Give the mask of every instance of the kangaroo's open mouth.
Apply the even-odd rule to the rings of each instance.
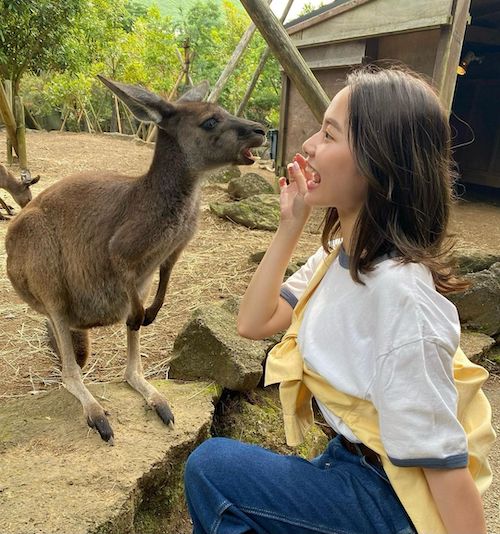
[[[257,157],[254,153],[253,155],[251,148],[245,148],[241,153],[241,155],[246,165],[247,164],[253,164],[255,161]]]
[[[263,145],[266,139],[263,135],[259,135],[258,138],[254,140],[254,142],[248,145],[241,150],[239,160],[240,158],[240,164],[246,165],[250,165],[254,163],[258,157],[254,152],[254,149]]]

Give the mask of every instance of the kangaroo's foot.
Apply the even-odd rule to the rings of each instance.
[[[97,402],[96,405],[92,405],[89,409],[84,410],[89,427],[97,431],[103,440],[110,445],[114,445],[114,433],[110,424],[107,418],[108,413],[104,411],[100,405]]]
[[[165,397],[157,391],[157,389],[146,381],[142,374],[127,372],[125,376],[126,380],[132,388],[139,392],[144,398],[149,406],[154,409],[164,423],[168,426],[174,424],[174,416]]]
[[[158,394],[154,396],[149,400],[147,400],[148,404],[153,408],[162,420],[164,424],[173,426],[175,421],[174,416],[169,406],[167,401],[161,394],[157,393]]]
[[[127,331],[127,366],[125,374],[125,378],[129,385],[143,396],[149,406],[154,409],[166,425],[173,425],[174,421],[174,417],[172,412],[165,397],[159,393],[157,389],[146,381],[144,377],[140,355],[139,332],[128,328]]]

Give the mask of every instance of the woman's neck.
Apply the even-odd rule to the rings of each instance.
[[[359,211],[355,212],[343,213],[339,212],[340,228],[342,239],[344,249],[347,255],[351,255],[354,243],[352,243],[352,237],[355,225],[358,217]]]

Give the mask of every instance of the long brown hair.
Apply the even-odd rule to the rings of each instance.
[[[359,274],[372,270],[374,261],[383,254],[395,251],[402,262],[417,262],[425,264],[431,270],[437,291],[446,293],[462,289],[468,285],[454,276],[452,263],[448,255],[452,245],[447,234],[454,178],[451,150],[450,130],[447,114],[432,87],[416,74],[400,67],[382,68],[373,65],[356,70],[347,76],[347,84],[350,89],[348,114],[349,120],[348,136],[353,155],[360,173],[368,182],[368,191],[364,205],[359,215],[353,232],[350,267],[351,277],[362,284]],[[332,207],[326,213],[322,239],[323,246],[328,252],[330,240],[340,233],[340,221],[336,208]]]

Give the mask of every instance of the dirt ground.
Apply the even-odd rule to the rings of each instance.
[[[147,377],[165,378],[168,372],[169,356],[175,337],[199,304],[242,296],[255,267],[248,259],[251,253],[266,249],[272,237],[272,232],[252,230],[219,219],[209,211],[208,202],[228,199],[224,185],[206,185],[203,190],[201,213],[198,232],[181,257],[173,272],[165,304],[154,324],[142,331],[142,355]],[[0,400],[26,395],[61,387],[58,361],[46,345],[44,319],[26,306],[15,294],[5,274],[5,253],[3,242],[8,223],[3,220],[0,224],[0,338]],[[152,150],[147,146],[113,136],[29,131],[27,138],[31,174],[41,174],[41,181],[32,188],[34,196],[59,179],[76,171],[107,169],[135,175],[145,171],[151,162]],[[500,204],[497,200],[460,200],[453,209],[452,228],[457,234],[460,244],[495,253],[500,253]],[[93,357],[84,374],[86,383],[121,380],[125,364],[126,333],[123,325],[112,326],[92,331]],[[489,532],[500,534],[499,502],[500,481],[496,480],[485,496]],[[496,428],[500,429],[500,378],[494,373],[484,388],[492,404]],[[305,232],[292,259],[305,258],[320,246],[320,235]],[[497,444],[492,459],[494,472],[500,474],[500,449]],[[273,181],[273,174],[255,167],[243,169],[256,171]],[[14,205],[10,196],[1,189],[0,194],[9,205]],[[5,147],[5,133],[0,131],[0,146]],[[5,163],[5,153],[1,150],[0,161]]]

